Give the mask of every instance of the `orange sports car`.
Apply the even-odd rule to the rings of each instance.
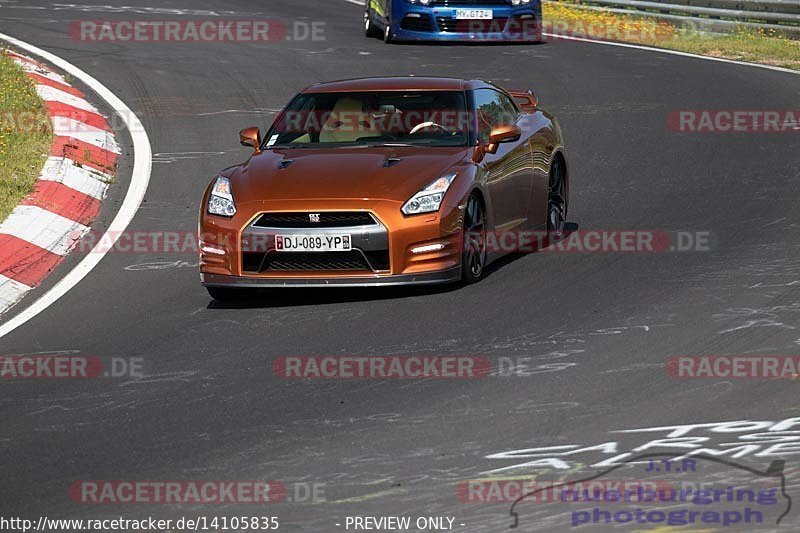
[[[486,81],[419,77],[389,77],[338,81],[313,85],[299,93],[278,116],[263,138],[257,127],[240,131],[240,142],[255,151],[245,163],[226,169],[211,181],[203,198],[199,222],[201,280],[214,299],[236,298],[243,288],[299,286],[309,287],[362,286],[474,282],[481,278],[487,264],[505,251],[486,246],[489,234],[528,230],[562,232],[568,206],[569,175],[561,132],[555,118],[539,108],[533,92],[510,92]]]

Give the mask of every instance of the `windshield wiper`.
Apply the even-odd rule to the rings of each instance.
[[[371,143],[366,146],[373,147],[413,147],[423,143],[417,143],[413,144],[398,142],[385,142],[381,143]]]
[[[279,148],[288,149],[295,148],[315,148],[321,146],[316,143],[282,143],[280,144],[274,144],[265,148],[268,150]]]

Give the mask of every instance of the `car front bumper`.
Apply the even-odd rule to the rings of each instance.
[[[427,285],[453,283],[461,280],[461,267],[455,267],[447,270],[415,274],[359,276],[345,277],[338,276],[326,278],[322,277],[288,277],[274,278],[235,276],[201,273],[202,284],[207,287],[248,288],[273,288],[296,287],[318,288],[323,287],[370,287],[412,285]]]
[[[458,281],[460,277],[462,238],[462,205],[444,205],[439,213],[404,217],[397,202],[372,201],[369,209],[365,209],[364,201],[352,200],[302,201],[271,201],[267,200],[240,212],[230,219],[201,214],[200,227],[200,270],[202,283],[207,286],[230,287],[290,287],[369,286],[444,283]],[[264,225],[259,221],[262,214],[283,215],[309,212],[320,213],[324,222],[327,215],[351,214],[357,211],[370,214],[375,222],[370,225],[337,227],[275,227],[271,224]],[[323,235],[350,235],[351,252],[286,252],[277,249],[277,239],[283,235]],[[309,202],[315,208],[308,210]]]
[[[541,7],[539,3],[521,6],[475,5],[452,7],[434,7],[404,6],[393,14],[391,28],[392,39],[400,41],[446,41],[469,42],[528,42],[541,40]],[[494,17],[490,20],[456,20],[456,10],[465,8],[472,9],[491,9]]]

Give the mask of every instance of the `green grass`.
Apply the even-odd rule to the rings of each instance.
[[[622,41],[709,56],[771,65],[800,70],[800,40],[793,40],[782,36],[771,30],[755,30],[742,28],[732,33],[712,33],[691,31],[662,20],[650,18],[643,12],[637,15],[629,15],[581,6],[567,1],[551,1],[543,3],[545,26],[549,23],[557,28],[559,23],[571,29],[599,28],[599,38],[605,37],[604,28],[616,29],[615,35],[624,35]]]
[[[47,157],[53,136],[52,129],[45,103],[36,93],[35,85],[19,66],[4,54],[0,52],[0,221],[4,220],[24,196],[31,192]]]
[[[663,46],[681,51],[710,56],[743,61],[767,64],[791,69],[800,70],[800,41],[770,36],[763,33],[746,30],[737,33],[713,35],[714,34],[695,34],[682,38],[678,36],[666,42]]]

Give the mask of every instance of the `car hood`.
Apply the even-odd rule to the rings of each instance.
[[[238,204],[268,200],[328,199],[376,199],[403,202],[447,171],[458,171],[460,166],[467,164],[469,150],[465,147],[443,148],[419,147],[375,148],[282,149],[269,150],[251,157],[249,161],[227,173],[232,179],[233,192]]]

